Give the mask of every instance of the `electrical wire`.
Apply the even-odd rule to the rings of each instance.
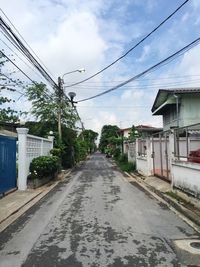
[[[21,38],[26,44],[36,57],[51,75],[52,76],[53,76],[52,74],[42,61],[37,55],[35,52],[23,37],[18,30],[14,25],[10,19],[8,17],[4,11],[0,8],[0,10],[2,13],[12,26],[19,35]]]
[[[199,37],[181,49],[169,56],[163,60],[157,63],[144,71],[121,83],[109,89],[91,97],[90,97],[83,99],[77,101],[77,103],[93,99],[99,97],[112,91],[116,90],[121,87],[145,75],[154,71],[160,67],[165,65],[167,64],[176,58],[180,56],[188,51],[194,47],[199,44],[200,40],[200,37]]]
[[[12,61],[5,53],[1,50],[2,55],[14,65],[20,72],[34,84],[38,84],[30,78],[25,72]]]
[[[159,87],[176,86],[180,86],[189,84],[193,83],[200,82],[200,79],[192,79],[194,80],[181,81],[177,82],[165,83],[145,84],[135,85],[126,86],[126,85],[121,88],[121,89],[128,90],[126,89],[132,90],[140,88],[143,89],[151,89]],[[73,88],[80,91],[79,92],[82,90],[86,90],[101,91],[106,87],[109,87],[110,89],[110,86],[106,85],[108,86],[100,86],[94,87],[96,86],[86,87],[77,87]]]
[[[155,81],[164,80],[168,80],[176,78],[177,79],[181,79],[187,77],[198,77],[196,76],[200,77],[200,74],[195,74],[197,75],[193,74],[195,75],[171,75],[167,77],[157,78],[147,78],[146,80],[144,77],[142,81],[152,81],[157,80]],[[79,85],[80,87],[85,86],[87,86],[87,84],[100,84],[98,83],[102,84],[102,83],[104,84],[109,83],[107,84],[114,83],[120,83],[124,81],[120,80],[110,80],[108,81],[91,81],[87,82],[82,85],[82,84]]]
[[[65,87],[71,87],[79,84],[89,80],[93,78],[101,73],[106,70],[113,65],[126,56],[138,46],[143,42],[150,36],[155,32],[166,22],[180,10],[189,0],[186,0],[177,8],[166,18],[157,26],[149,33],[137,43],[132,47],[124,54],[108,65],[99,71],[92,75],[87,78],[75,83],[71,84]]]
[[[25,46],[20,39],[12,30],[2,18],[0,16],[0,27],[9,38],[18,48],[18,49],[22,51],[24,55],[31,63],[42,75],[51,85],[53,87],[58,88],[58,86],[56,83],[42,66],[30,52],[26,46],[25,48]]]
[[[10,48],[10,52],[11,50],[13,54],[14,53],[25,65],[29,68],[37,75],[41,78],[42,77],[43,78],[39,73],[34,70],[31,66],[27,64],[28,63],[24,61],[11,47],[5,42],[0,38],[0,40],[9,50]],[[4,34],[3,31],[2,33]],[[5,37],[7,37],[6,35]]]

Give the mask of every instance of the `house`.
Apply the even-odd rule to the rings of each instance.
[[[146,125],[137,125],[139,126],[135,126],[135,128],[137,131],[140,137],[144,138],[148,137],[155,133],[157,133],[163,130],[163,128],[159,128]],[[129,135],[131,131],[131,128],[126,128],[124,129],[120,129],[121,135],[122,135],[124,139],[129,139]]]
[[[198,123],[200,122],[200,86],[195,88],[180,88],[164,89],[160,89],[158,92],[151,110],[153,115],[163,115],[163,130],[165,131],[171,128],[176,127],[182,127]]]
[[[130,162],[134,162],[135,160],[136,154],[135,149],[135,142],[129,140],[129,136],[131,131],[131,128],[127,128],[123,129],[120,129],[121,134],[123,137],[123,153],[124,153],[128,155],[128,159]],[[159,128],[146,125],[139,125],[134,128],[137,130],[139,136],[143,138],[146,138],[152,135],[153,134],[160,132],[164,129],[160,128]]]
[[[159,133],[159,135],[155,135],[150,139],[142,140],[140,139],[136,140],[136,166],[138,172],[144,175],[149,176],[153,175],[164,178],[171,183],[172,187],[178,188],[196,197],[200,198],[200,115],[200,88],[177,88],[173,89],[160,89],[158,92],[153,105],[152,110],[153,115],[163,115],[163,125],[164,131]],[[176,128],[173,130],[169,129]]]

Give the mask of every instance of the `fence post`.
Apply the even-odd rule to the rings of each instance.
[[[174,152],[175,148],[175,131],[172,129],[169,135],[169,154],[168,152],[169,156],[169,168],[171,175],[171,184],[172,190],[174,185],[174,180],[173,169],[172,164],[175,158],[175,150]]]
[[[147,137],[146,140],[146,151],[147,161],[148,171],[148,175],[152,175],[153,173],[153,166],[152,151],[153,153],[152,147],[152,143],[150,137]]]
[[[54,136],[48,136],[48,138],[51,142],[51,149],[53,149],[53,146]]]
[[[43,153],[43,149],[44,143],[42,138],[40,141],[40,154],[42,157]]]
[[[27,134],[29,130],[30,129],[24,128],[17,128],[18,138],[18,189],[21,190],[26,190],[27,188],[27,160],[26,156],[27,140]]]

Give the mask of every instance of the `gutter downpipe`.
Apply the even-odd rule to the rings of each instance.
[[[175,93],[174,96],[176,100],[176,113],[177,123],[176,138],[176,142],[177,140],[176,145],[176,155],[179,160],[179,98]]]

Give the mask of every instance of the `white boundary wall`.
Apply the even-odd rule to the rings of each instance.
[[[187,161],[187,159],[182,160],[178,160],[174,155],[174,132],[173,129],[169,137],[169,149],[168,153],[169,161],[169,167],[171,178],[171,182],[172,188],[174,187],[178,188],[195,196],[200,198],[200,164],[192,162]],[[139,151],[138,146],[138,140],[136,140],[136,168],[138,172],[145,176],[149,176],[154,175],[153,166],[153,161],[152,154],[153,150],[152,145],[152,141],[147,137],[146,142],[147,151],[146,149],[146,155],[139,155],[138,152]],[[200,140],[198,140],[198,145],[195,146],[198,148],[200,143]]]
[[[178,188],[182,189],[182,190],[194,195],[196,197],[200,198],[200,164],[191,162],[186,162],[174,161],[172,164],[173,185]]]
[[[29,169],[30,163],[33,159],[39,156],[44,156],[49,154],[49,152],[53,147],[53,138],[52,136],[48,137],[48,139],[35,136],[31,135],[28,135],[28,129],[26,128],[17,128],[18,138],[18,189],[21,190],[26,190],[27,188],[27,177],[29,173]]]

